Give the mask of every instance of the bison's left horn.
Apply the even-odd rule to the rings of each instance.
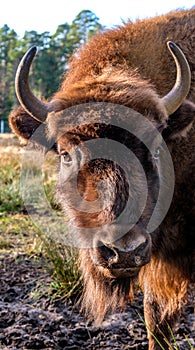
[[[30,67],[35,56],[37,52],[37,48],[33,45],[26,53],[21,60],[16,73],[15,84],[15,88],[17,97],[21,105],[27,113],[31,115],[32,117],[41,122],[45,122],[47,115],[51,108],[50,107],[50,103],[45,103],[40,100],[35,96],[34,95],[30,89],[28,81],[28,78]]]
[[[165,96],[162,99],[164,105],[167,111],[168,115],[169,115],[175,112],[179,107],[182,103],[186,97],[190,89],[191,79],[191,74],[189,65],[185,56],[181,50],[177,45],[170,41],[169,42],[168,40],[167,45],[175,61],[177,70],[177,75],[175,84],[171,91]]]

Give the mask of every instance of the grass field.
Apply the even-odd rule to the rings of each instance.
[[[77,255],[74,249],[70,247],[66,247],[54,241],[45,235],[33,222],[26,209],[22,199],[20,188],[22,162],[24,150],[19,146],[18,139],[11,134],[5,134],[0,136],[0,222],[0,256],[6,253],[15,254],[19,251],[23,251],[28,254],[33,254],[37,256],[40,254],[44,255],[48,263],[49,268],[53,267],[54,284],[62,294],[68,296],[79,290],[81,285],[80,280],[80,275],[76,264]],[[56,211],[58,208],[55,203],[54,197],[56,177],[56,160],[54,156],[49,155],[46,160],[43,169],[42,175],[45,194],[51,208]],[[33,163],[33,171],[36,172],[36,167]],[[32,172],[32,163],[30,166]]]

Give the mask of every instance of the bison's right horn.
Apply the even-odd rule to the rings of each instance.
[[[48,113],[51,109],[50,103],[45,103],[40,100],[35,96],[34,95],[30,89],[28,81],[28,78],[30,67],[35,56],[37,52],[37,48],[33,45],[26,53],[21,60],[16,73],[15,84],[15,88],[17,97],[21,105],[27,113],[37,120],[41,123],[45,121]]]
[[[167,45],[175,61],[177,70],[177,75],[175,84],[172,89],[167,95],[162,98],[162,101],[165,107],[168,114],[169,115],[170,115],[176,111],[180,106],[186,97],[190,89],[191,79],[191,74],[189,65],[185,56],[179,47],[174,43],[168,40]]]

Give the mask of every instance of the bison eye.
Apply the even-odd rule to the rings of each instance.
[[[68,152],[63,152],[61,155],[62,162],[66,165],[71,165],[72,161],[72,158]]]
[[[160,147],[158,147],[155,151],[153,155],[153,159],[156,160],[158,160],[160,155]]]

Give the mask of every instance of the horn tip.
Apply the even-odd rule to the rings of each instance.
[[[170,46],[175,46],[174,41],[173,43],[170,39],[168,42],[167,40],[167,45]]]
[[[37,46],[33,46],[29,48],[26,54],[29,55],[29,54],[33,56],[34,57],[38,52],[38,47]]]
[[[167,45],[168,49],[172,51],[173,50],[176,48],[177,48],[177,46],[174,42],[170,41],[167,41]]]

